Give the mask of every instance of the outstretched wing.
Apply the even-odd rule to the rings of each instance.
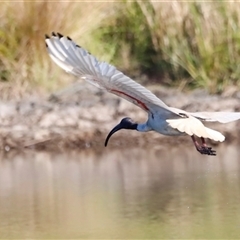
[[[96,86],[106,90],[127,100],[133,103],[147,112],[150,111],[154,112],[156,110],[156,106],[164,111],[166,111],[174,115],[178,115],[174,111],[170,110],[168,106],[148,90],[122,73],[113,66],[105,62],[98,61],[96,58],[81,47],[75,44],[69,37],[65,37],[57,32],[57,34],[53,33],[51,37],[46,35],[46,45],[50,56],[54,62],[66,71],[85,79]]]
[[[239,118],[240,120],[240,112],[198,112],[194,113],[188,113],[192,116],[196,118],[197,118],[202,121],[215,122],[226,123],[238,120]]]

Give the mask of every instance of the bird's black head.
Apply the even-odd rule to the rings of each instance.
[[[122,129],[138,130],[137,129],[138,124],[134,122],[131,118],[127,117],[125,118],[123,118],[120,123],[111,130],[107,137],[105,141],[105,147],[106,147],[111,136],[116,132]]]

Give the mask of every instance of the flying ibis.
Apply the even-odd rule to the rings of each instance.
[[[59,33],[52,33],[51,36],[46,35],[46,44],[48,52],[53,61],[64,70],[84,79],[98,87],[123,98],[131,102],[146,111],[148,115],[148,120],[144,123],[137,123],[128,117],[122,119],[120,123],[111,130],[105,141],[105,146],[107,146],[110,137],[116,132],[122,129],[130,129],[142,132],[155,131],[164,135],[176,136],[185,135],[190,135],[198,152],[209,155],[216,155],[216,151],[206,145],[205,138],[211,139],[215,141],[223,142],[225,137],[219,132],[204,126],[202,122],[213,122],[228,123],[240,119],[240,112],[189,112],[168,106],[151,92],[118,70],[113,66],[105,62],[98,60],[83,48],[78,45],[69,37],[65,37]],[[199,137],[198,142],[196,137]]]

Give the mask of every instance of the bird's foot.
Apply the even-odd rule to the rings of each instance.
[[[202,154],[214,156],[216,156],[216,151],[211,148],[212,147],[203,146],[199,146],[195,149],[198,149],[196,150]]]
[[[207,146],[204,138],[202,136],[201,139],[201,143],[197,143],[199,142],[196,140],[195,136],[191,136],[191,137],[198,152],[200,152],[202,154],[214,156],[216,156],[216,151],[212,149],[213,148]]]

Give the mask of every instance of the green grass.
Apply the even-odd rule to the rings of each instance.
[[[147,0],[143,1],[137,0],[133,1],[109,2],[60,2],[56,3],[50,2],[40,2],[35,0],[31,2],[24,1],[11,3],[12,2],[1,2],[0,19],[0,87],[3,98],[10,98],[14,95],[20,97],[25,94],[40,91],[53,91],[64,86],[73,79],[51,62],[45,50],[44,34],[57,31],[70,36],[100,59],[109,61],[128,74],[136,79],[148,79],[148,83],[152,82],[172,86],[183,86],[188,89],[202,87],[213,93],[220,93],[229,85],[240,85],[239,77],[240,73],[239,61],[240,49],[240,3],[223,1],[203,3],[199,2],[156,2]]]
[[[239,21],[240,23],[240,4],[236,2],[232,3],[219,1],[206,3],[190,2],[159,3],[148,1],[137,1],[128,1],[117,5],[113,14],[103,22],[99,32],[102,42],[107,42],[114,50],[114,57],[113,62],[118,64],[129,71],[137,70],[141,74],[145,74],[158,83],[164,83],[172,86],[179,85],[181,81],[185,81],[185,86],[189,88],[196,88],[200,87],[205,88],[211,92],[216,93],[222,92],[227,85],[239,85],[239,74],[240,34]]]

